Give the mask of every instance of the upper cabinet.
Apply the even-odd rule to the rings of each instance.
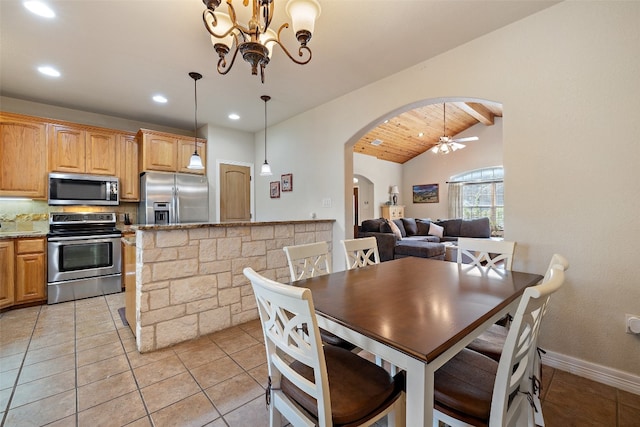
[[[107,175],[116,176],[116,133],[112,131],[88,129],[78,126],[55,124],[51,124],[48,145],[50,171]]]
[[[188,137],[144,129],[140,129],[137,135],[138,142],[140,145],[140,172],[151,171],[181,172],[206,175],[206,140],[202,139],[198,139],[198,152],[202,159],[205,169],[201,170],[186,169],[190,158],[194,151],[194,139]]]
[[[47,165],[46,146],[47,126],[45,122],[26,116],[4,113],[0,113],[0,196],[11,197],[26,197],[36,199],[46,199]]]
[[[117,175],[120,180],[120,201],[139,201],[139,183],[138,161],[139,151],[138,142],[135,135],[131,134],[118,134],[117,163],[118,171]]]

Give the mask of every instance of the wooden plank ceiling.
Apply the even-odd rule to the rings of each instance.
[[[438,143],[440,137],[445,135],[452,137],[480,122],[488,127],[494,124],[494,117],[502,117],[502,105],[495,103],[455,102],[446,102],[446,129],[443,135],[443,104],[431,104],[408,111],[388,120],[374,128],[361,138],[354,146],[353,152],[373,156],[377,158],[402,164],[411,159],[425,152]],[[483,142],[479,140],[465,144],[479,144]],[[371,143],[375,141],[382,141],[378,146]]]

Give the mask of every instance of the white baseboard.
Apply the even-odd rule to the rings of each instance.
[[[632,393],[640,395],[640,376],[599,365],[579,359],[549,351],[542,355],[542,364],[564,371],[601,383]]]

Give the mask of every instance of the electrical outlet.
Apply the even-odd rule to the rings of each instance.
[[[631,334],[636,334],[640,333],[640,315],[637,315],[625,314],[626,333]]]
[[[332,204],[331,198],[323,198],[322,201],[322,207],[326,208],[330,208]]]

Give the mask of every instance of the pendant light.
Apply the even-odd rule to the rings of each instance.
[[[196,72],[190,72],[189,75],[194,81],[194,88],[195,110],[195,114],[194,137],[194,152],[190,159],[189,165],[187,167],[188,169],[199,170],[203,170],[204,168],[201,157],[199,155],[197,149],[197,80],[201,79],[202,75]]]
[[[265,158],[264,163],[261,168],[261,176],[272,176],[271,168],[267,160],[267,102],[272,98],[268,95],[264,95],[260,97],[264,102],[265,119],[264,122],[264,144]]]

